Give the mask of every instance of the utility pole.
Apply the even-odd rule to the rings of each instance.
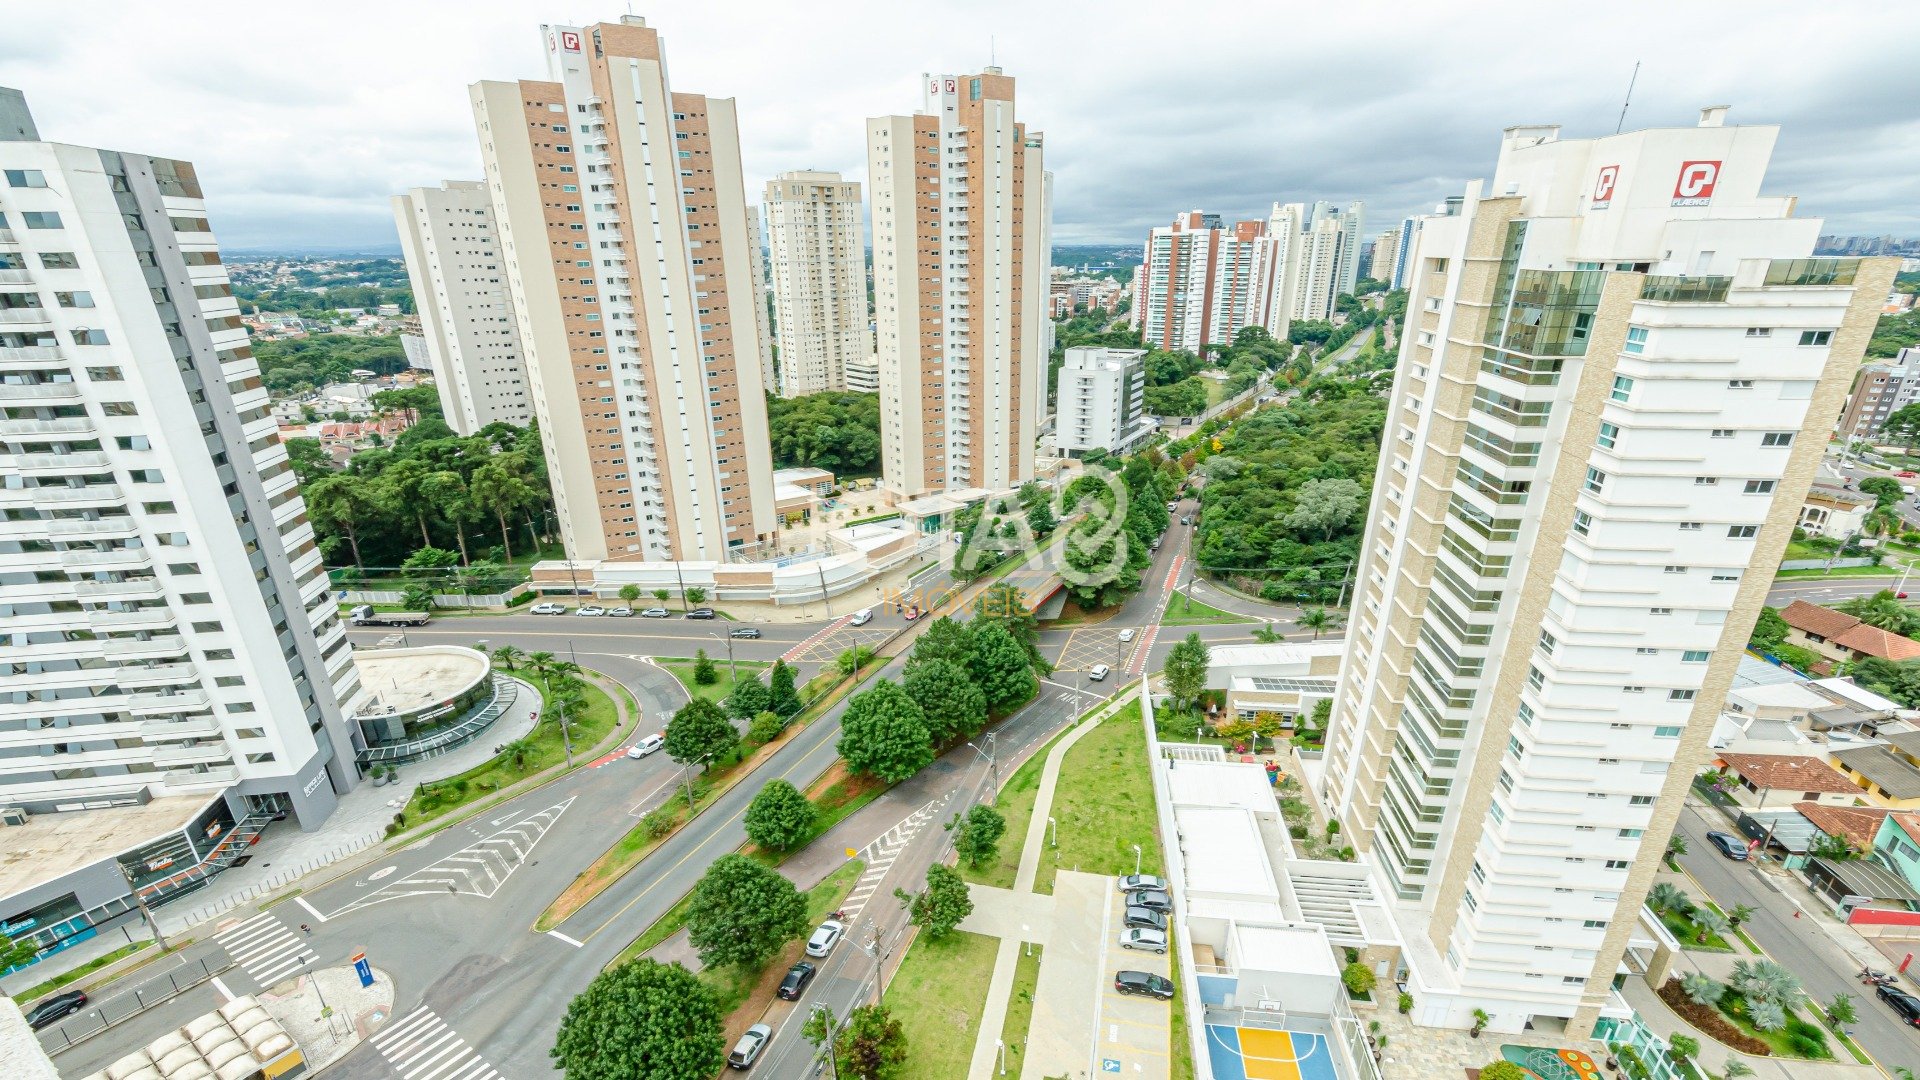
[[[676,559],[674,563],[676,575],[683,606],[683,612],[688,610],[688,604],[681,561]]]
[[[563,739],[563,747],[568,767],[573,767],[573,760],[570,741],[569,720],[566,709],[562,708],[557,710],[559,714],[557,720]],[[573,644],[569,639],[569,661],[577,668],[577,659]]]
[[[823,1004],[816,1003],[814,1007],[815,1013],[825,1013],[826,1038],[824,1048],[828,1061],[831,1067],[834,1080],[839,1080],[837,1065],[837,1052],[835,1036],[835,1023],[832,1009]]]
[[[683,780],[690,818],[694,811],[694,798],[691,786],[691,769],[696,765],[703,765],[713,755],[709,753],[683,767]]]
[[[724,637],[717,633],[710,633],[710,637],[722,642],[725,646],[728,658],[730,677],[737,687],[738,681],[737,668],[735,662],[733,650],[731,632]]]
[[[131,873],[124,864],[116,860],[116,864],[134,900],[145,919],[157,943],[164,953],[171,950],[165,938],[158,923],[140,890],[135,886]]]
[[[821,598],[826,615],[831,618],[831,610],[828,598],[828,588],[824,573],[824,560],[816,560],[816,569],[820,580]]]

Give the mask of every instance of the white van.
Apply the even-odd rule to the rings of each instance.
[[[626,755],[632,759],[643,758],[661,749],[664,744],[664,736],[661,732],[644,736],[635,742]]]
[[[850,619],[850,624],[854,626],[859,626],[864,625],[872,620],[873,616],[873,612],[871,608],[858,610]]]

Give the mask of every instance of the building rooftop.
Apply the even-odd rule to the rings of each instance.
[[[360,673],[364,694],[348,707],[355,716],[383,713],[389,709],[399,713],[409,713],[450,701],[486,677],[490,666],[485,656],[475,649],[456,646],[428,646],[396,649],[356,649],[352,658]]]
[[[1265,914],[1270,918],[1281,917],[1277,907],[1279,891],[1258,825],[1248,811],[1234,807],[1176,806],[1174,812],[1186,850],[1185,887],[1189,907],[1204,906],[1209,899],[1223,899],[1275,906]]]
[[[1870,656],[1891,660],[1903,660],[1920,656],[1920,642],[1876,627],[1861,623],[1830,639],[1835,645]]]
[[[1724,753],[1719,756],[1732,771],[1761,789],[1838,793],[1857,792],[1858,787],[1825,762],[1810,756]]]
[[[1831,700],[1808,687],[1803,683],[1776,683],[1766,685],[1743,687],[1737,687],[1731,690],[1729,696],[1757,708],[1787,708],[1799,711],[1810,711],[1832,705]]]
[[[778,469],[773,472],[772,478],[775,483],[803,484],[834,480],[835,474],[828,470],[809,467],[793,467],[795,468]]]
[[[1340,973],[1324,931],[1318,927],[1255,925],[1241,923],[1234,928],[1236,968],[1241,970],[1266,971],[1337,978]]]
[[[1899,703],[1859,686],[1850,679],[1837,677],[1813,681],[1810,685],[1818,691],[1838,700],[1870,711],[1891,713],[1901,708]]]
[[[1869,851],[1884,820],[1892,811],[1886,808],[1829,806],[1812,802],[1796,802],[1793,808],[1825,834],[1846,840],[1860,851]]]
[[[1845,613],[1796,599],[1778,613],[1789,626],[1804,632],[1831,640],[1859,625],[1861,620]]]
[[[1920,798],[1920,770],[1887,745],[1870,745],[1831,752],[1832,758],[1878,787],[1891,798],[1904,799]]]
[[[139,846],[187,825],[212,801],[207,795],[159,797],[141,805],[35,815],[26,825],[0,828],[0,898],[13,896]]]
[[[1234,807],[1252,811],[1277,812],[1278,808],[1270,782],[1262,769],[1250,769],[1238,762],[1176,761],[1168,773],[1170,795],[1175,806]]]

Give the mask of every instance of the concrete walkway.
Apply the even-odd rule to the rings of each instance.
[[[1053,933],[1059,890],[1054,895],[1036,894],[1033,889],[1047,834],[1047,824],[1062,762],[1072,746],[1141,691],[1139,686],[1103,704],[1060,739],[1047,754],[1012,891],[973,886],[975,910],[960,928],[998,937],[1000,941],[968,1075],[970,1080],[987,1080],[996,1070],[999,1045],[1006,1035],[1003,1029],[1022,941],[1031,941],[1049,947],[1041,972],[1030,1031],[1069,1035],[1078,1044],[1086,1024],[1064,1030],[1055,1018],[1041,1024],[1042,1007],[1050,997],[1042,991],[1070,965],[1078,972],[1082,965],[1066,963],[1068,950],[1055,951]],[[1100,925],[1100,907],[1087,907],[1077,891],[1067,925],[1083,931]],[[1068,984],[1064,996],[1091,1005],[1082,971],[1079,984]],[[1086,1046],[1079,1044],[1077,1062],[1084,1066]],[[1030,1052],[1022,1057],[1030,1066],[1036,1059]],[[1070,872],[1061,871],[1057,878],[1065,879]],[[1076,940],[1085,934],[1066,934]]]

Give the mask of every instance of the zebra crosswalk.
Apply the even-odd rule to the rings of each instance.
[[[930,802],[898,823],[861,850],[858,857],[865,862],[865,868],[841,909],[849,919],[859,914],[884,881],[901,850],[912,841],[951,796],[950,792],[946,799]]]
[[[271,912],[265,912],[216,935],[215,939],[236,963],[264,989],[295,975],[318,956],[299,934],[286,928]]]
[[[423,1007],[370,1036],[369,1040],[403,1080],[499,1080],[501,1074],[490,1065],[431,1009]]]
[[[573,796],[559,803],[530,815],[458,851],[396,879],[328,914],[329,919],[384,901],[410,896],[445,894],[466,894],[490,900],[505,881],[525,862],[535,846],[571,804]]]

